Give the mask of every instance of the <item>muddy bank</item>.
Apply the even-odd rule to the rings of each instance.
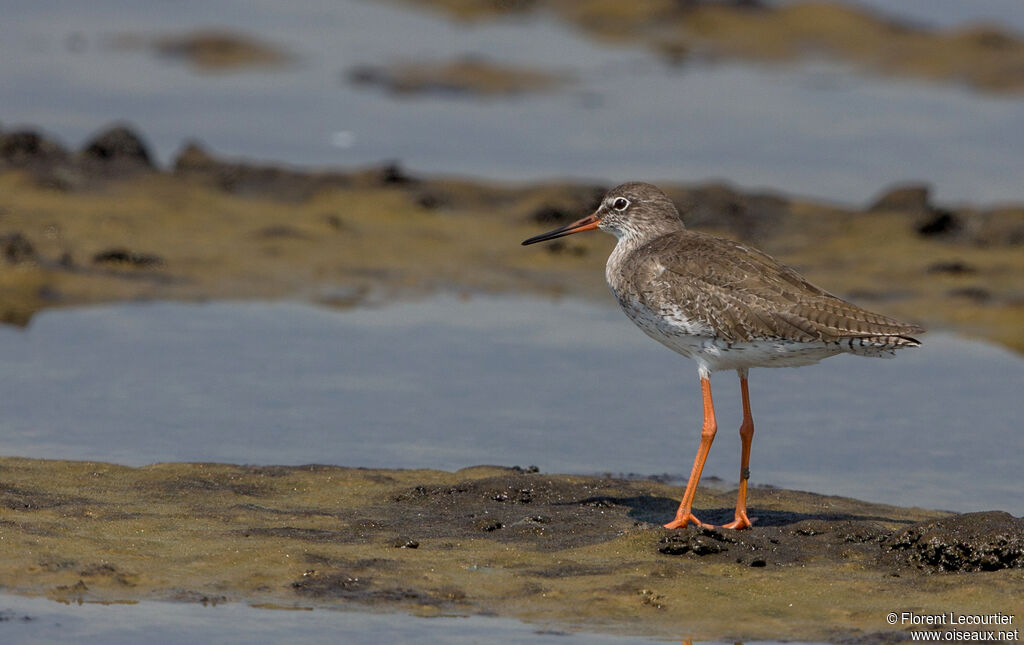
[[[108,39],[111,47],[128,51],[141,50],[150,52],[165,59],[184,62],[199,73],[231,73],[253,69],[264,70],[282,69],[297,61],[294,56],[282,48],[249,35],[222,29],[201,29],[177,34],[151,35],[135,33],[120,33]]]
[[[397,164],[350,170],[317,171],[223,160],[195,144],[185,146],[170,169],[157,168],[142,137],[125,126],[102,132],[76,152],[34,130],[0,133],[0,320],[23,325],[41,308],[140,299],[270,298],[295,297],[342,307],[439,292],[512,292],[608,299],[602,268],[614,239],[603,234],[581,235],[541,247],[521,248],[520,240],[589,212],[607,187],[572,183],[516,184],[409,175]],[[812,281],[868,307],[936,329],[952,328],[1024,350],[1020,329],[1024,319],[1024,207],[1017,205],[987,208],[934,204],[926,186],[899,186],[865,198],[865,207],[844,207],[776,194],[746,192],[721,184],[691,185],[664,185],[690,227],[752,243],[805,272]]]
[[[760,518],[753,530],[664,530],[659,524],[673,514],[681,490],[655,481],[544,474],[521,468],[473,467],[456,472],[375,470],[321,466],[255,467],[208,464],[158,464],[137,469],[101,463],[0,458],[0,585],[5,591],[71,601],[174,600],[188,602],[239,602],[282,607],[357,607],[437,615],[500,615],[602,631],[704,639],[787,639],[874,642],[898,636],[884,618],[891,611],[1021,614],[1024,583],[1024,521],[999,512],[955,515],[761,487],[751,492],[752,515]],[[697,494],[696,509],[705,521],[729,520],[735,493],[710,487]]]
[[[404,96],[429,93],[437,93],[453,96],[495,97],[520,95],[527,93],[550,91],[570,82],[571,76],[565,73],[559,74],[528,67],[508,65],[476,57],[463,57],[451,60],[429,62],[417,61],[406,61],[380,65],[366,65],[353,68],[346,75],[347,80],[355,86],[379,88],[393,94]]]
[[[732,59],[765,62],[804,60],[834,60],[850,63],[873,73],[963,84],[985,92],[1018,93],[1024,89],[1024,39],[998,25],[974,24],[948,30],[935,30],[875,13],[871,9],[832,2],[816,1],[778,4],[757,0],[653,0],[637,3],[620,3],[601,1],[534,0],[514,2],[496,2],[472,0],[396,0],[400,4],[421,7],[464,20],[531,14],[553,16],[605,43],[647,46],[675,64]]]

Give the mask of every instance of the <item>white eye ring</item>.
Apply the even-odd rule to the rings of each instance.
[[[617,211],[623,211],[630,206],[630,200],[620,197],[613,200],[611,204],[612,208]]]

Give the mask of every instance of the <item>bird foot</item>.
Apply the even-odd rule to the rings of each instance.
[[[738,530],[752,527],[754,520],[749,519],[745,511],[738,511],[733,522],[722,525],[721,528],[728,529]]]
[[[713,526],[702,522],[691,513],[687,512],[678,514],[674,520],[663,525],[666,529],[677,529],[684,528],[691,522],[702,528],[713,528]]]

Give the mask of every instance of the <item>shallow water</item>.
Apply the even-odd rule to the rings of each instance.
[[[695,366],[642,335],[617,309],[580,302],[517,298],[438,299],[344,312],[295,303],[140,304],[44,311],[24,330],[0,327],[0,401],[0,455],[97,460],[136,465],[162,461],[202,461],[273,464],[327,463],[347,466],[456,469],[474,464],[536,465],[546,472],[688,474],[698,442],[701,410]],[[1024,444],[1019,428],[1024,359],[1000,348],[942,333],[924,335],[924,345],[887,360],[840,356],[811,367],[751,371],[751,398],[757,430],[753,446],[752,482],[855,497],[871,501],[963,511],[998,509],[1024,514],[1018,459]],[[738,469],[740,404],[736,374],[723,371],[712,378],[720,429],[705,472],[732,486]]]
[[[7,130],[24,123],[41,126],[76,146],[101,126],[119,118],[135,123],[167,162],[186,138],[198,137],[220,153],[302,164],[355,165],[397,158],[417,172],[456,173],[504,179],[583,177],[614,183],[627,179],[692,181],[721,178],[740,183],[862,204],[893,181],[924,180],[934,184],[940,200],[1020,201],[1019,152],[1024,146],[1024,101],[974,93],[956,86],[875,77],[832,65],[772,66],[696,63],[673,69],[641,47],[603,47],[564,25],[540,18],[460,23],[393,4],[355,0],[294,3],[186,0],[156,3],[103,0],[75,6],[55,0],[31,3],[7,3],[0,26],[0,121]],[[342,75],[353,66],[403,60],[436,60],[469,54],[573,74],[576,82],[563,91],[503,100],[462,99],[436,95],[403,99],[346,84]],[[213,25],[257,34],[294,52],[299,61],[284,71],[197,75],[183,63],[110,47],[109,39],[119,33],[164,34]],[[917,0],[900,4],[871,0],[898,14],[941,25],[998,14],[1009,26],[1024,26],[1024,4],[1007,0],[952,4]]]
[[[0,641],[7,645],[54,643],[74,643],[78,645],[168,645],[182,643],[215,643],[219,645],[265,643],[340,643],[346,645],[444,643],[459,645],[491,643],[580,645],[586,643],[625,645],[659,642],[647,638],[598,634],[570,633],[502,618],[462,617],[419,618],[401,614],[374,614],[330,610],[292,611],[263,610],[236,603],[221,604],[216,606],[146,602],[125,605],[75,604],[67,605],[43,599],[0,595]]]

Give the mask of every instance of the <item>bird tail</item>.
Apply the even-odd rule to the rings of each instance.
[[[850,353],[861,356],[889,358],[895,355],[895,350],[907,347],[918,347],[922,343],[913,337],[902,335],[882,335],[878,336],[848,337],[839,341],[839,345],[846,345]]]

